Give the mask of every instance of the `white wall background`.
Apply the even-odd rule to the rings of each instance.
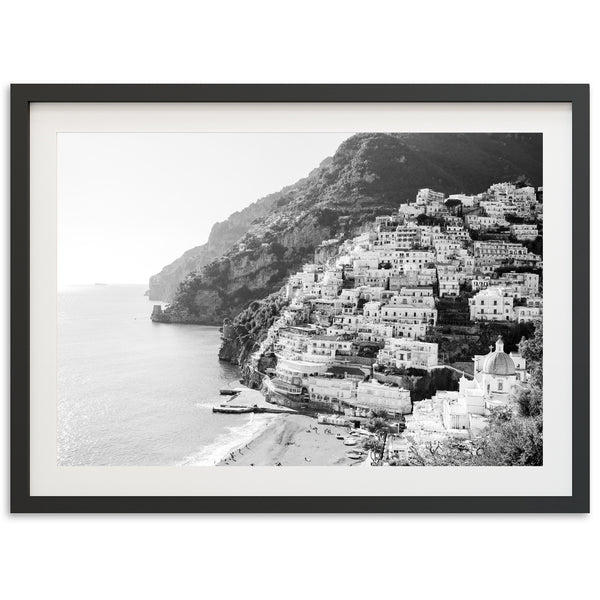
[[[228,597],[297,598],[381,593],[390,597],[455,598],[477,594],[485,599],[592,597],[598,588],[597,553],[600,533],[596,478],[592,477],[592,516],[266,516],[8,516],[8,427],[5,423],[1,465],[5,487],[0,524],[0,588],[5,598],[133,598]],[[575,0],[555,8],[550,2],[446,2],[324,1],[284,2],[116,1],[28,1],[3,5],[0,57],[3,151],[0,169],[6,198],[1,217],[8,219],[9,82],[111,83],[116,82],[491,82],[588,82],[592,84],[592,116],[598,112],[597,20],[592,3]],[[7,240],[3,245],[3,276],[8,289]],[[598,266],[598,243],[592,236],[593,268]],[[598,300],[598,277],[592,281],[592,304]],[[592,439],[592,467],[597,466],[598,446]],[[597,432],[597,410],[592,407],[592,436]],[[592,118],[592,166],[597,137]],[[592,227],[600,226],[597,209],[592,207]],[[365,534],[362,540],[349,541],[352,532]],[[7,380],[7,358],[2,364],[3,381]],[[593,333],[598,333],[598,319],[592,317]],[[0,325],[8,338],[7,316]],[[591,365],[599,359],[592,347]],[[6,293],[1,300],[8,313]]]

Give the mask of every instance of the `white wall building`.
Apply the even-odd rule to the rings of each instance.
[[[515,311],[516,321],[519,323],[531,322],[541,320],[543,316],[543,299],[540,297],[527,298],[526,306],[519,306],[515,307]]]
[[[477,206],[479,203],[480,198],[479,196],[460,194],[454,194],[448,196],[447,200],[459,200],[464,208],[471,208]]]
[[[471,289],[475,292],[485,289],[491,285],[492,285],[492,281],[491,277],[479,277],[477,278],[473,278],[470,283],[471,283]]]
[[[320,363],[289,359],[277,354],[278,361],[275,371],[275,378],[270,382],[275,391],[286,396],[299,397],[307,385],[308,378],[311,376],[317,376],[324,373],[328,367],[328,363]]]
[[[432,245],[433,241],[433,236],[441,234],[441,227],[438,225],[417,225],[421,233],[420,236],[420,243],[422,247],[428,247]]]
[[[464,376],[459,380],[459,391],[438,391],[431,401],[431,406],[441,406],[442,421],[448,433],[461,437],[463,433],[468,431],[471,437],[477,435],[485,425],[485,416],[489,415],[490,409],[507,404],[519,383],[525,381],[525,360],[518,354],[513,353],[509,355],[504,352],[502,338],[496,341],[496,349],[485,355],[474,356],[474,379],[470,380]]]
[[[425,188],[418,190],[416,198],[416,205],[425,205],[429,204],[433,202],[443,203],[445,198],[444,194],[440,192],[437,192],[429,188]]]
[[[420,339],[426,335],[428,324],[424,323],[413,323],[395,322],[391,324],[393,328],[393,337],[405,337],[413,339]]]
[[[502,274],[495,282],[495,284],[513,288],[517,292],[517,296],[520,297],[537,296],[539,293],[539,275],[536,273],[510,271]]]
[[[314,361],[319,362],[328,362],[332,363],[335,359],[337,355],[349,355],[352,348],[352,341],[341,339],[337,336],[323,335],[315,335],[307,341],[307,345],[306,352],[302,355],[303,360],[310,362]]]
[[[419,205],[415,203],[409,203],[405,204],[401,204],[398,210],[399,214],[407,217],[408,218],[415,218],[421,214],[425,214],[425,205]]]
[[[433,216],[438,217],[443,216],[448,214],[448,209],[443,201],[441,202],[432,202],[426,205],[425,210],[425,214],[429,216]]]
[[[433,309],[425,306],[409,305],[402,306],[390,305],[384,305],[381,310],[381,319],[386,322],[407,323],[423,323],[433,327],[437,322],[437,309]]]
[[[490,216],[484,215],[465,215],[465,223],[468,228],[474,230],[485,230],[490,229],[498,225],[499,221],[498,218]]]
[[[367,271],[379,269],[379,258],[376,253],[370,253],[368,256],[365,252],[361,257],[354,260],[353,264],[354,275]]]
[[[409,414],[412,409],[410,398],[410,392],[404,389],[380,383],[376,381],[358,382],[357,391],[356,406],[360,408],[371,410],[384,410],[390,412],[401,414]]]
[[[378,354],[377,362],[382,365],[389,366],[393,366],[397,368],[414,368],[427,369],[438,364],[438,343],[430,343],[402,338],[389,338],[385,340],[385,347]]]
[[[459,277],[457,273],[448,273],[438,275],[439,293],[440,297],[454,297],[459,295],[460,289],[459,281]]]
[[[514,306],[514,294],[510,292],[508,288],[496,286],[491,286],[482,290],[469,299],[470,317],[471,321],[515,321]]]
[[[535,240],[539,234],[537,224],[511,224],[510,227],[511,234],[518,240]]]
[[[341,410],[340,403],[343,402],[349,403],[356,398],[356,389],[357,383],[355,380],[346,378],[338,378],[323,376],[317,377],[309,377],[307,382],[310,401],[333,405],[332,409]]]
[[[518,354],[506,354],[501,336],[496,342],[495,349],[486,355],[475,355],[474,360],[474,380],[482,391],[488,408],[500,404],[506,404],[518,383],[524,381],[525,375],[525,359]]]
[[[473,245],[474,253],[475,257],[485,257],[487,256],[502,259],[507,259],[527,255],[528,252],[526,247],[519,243],[512,243],[501,241],[475,241]]]

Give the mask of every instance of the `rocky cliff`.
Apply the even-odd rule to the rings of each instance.
[[[275,367],[276,361],[274,356],[264,352],[257,365],[250,365],[248,359],[250,355],[258,350],[268,331],[278,317],[283,307],[287,305],[288,301],[282,292],[277,292],[262,300],[251,302],[249,306],[232,319],[225,319],[222,331],[222,343],[219,353],[219,359],[241,366],[241,376],[245,384],[251,387],[260,387],[262,376],[269,367]]]
[[[189,322],[220,325],[224,318],[232,318],[251,302],[263,298],[279,289],[289,274],[313,259],[315,249],[324,239],[351,236],[378,214],[386,214],[403,202],[413,201],[419,187],[430,187],[446,193],[478,193],[494,182],[516,180],[538,185],[542,184],[542,137],[536,134],[397,134],[366,133],[355,135],[344,142],[331,160],[326,161],[305,179],[256,203],[244,211],[230,225],[218,224],[204,250],[190,251],[195,258],[179,259],[151,280],[151,297],[168,297],[176,289],[171,305],[165,311],[165,318],[172,322]],[[194,262],[194,267],[189,274],[184,273]]]
[[[216,223],[212,228],[207,243],[187,251],[180,257],[165,267],[161,271],[150,278],[148,294],[151,300],[172,301],[181,282],[191,273],[198,273],[210,262],[226,253],[250,228],[254,222],[258,222],[270,213],[289,202],[308,179],[319,171],[315,169],[306,179],[301,180],[292,186],[288,186],[277,192],[261,198],[244,209],[234,213],[225,221]],[[322,168],[332,159],[326,159],[318,168]]]

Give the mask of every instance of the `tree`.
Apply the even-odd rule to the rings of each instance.
[[[541,413],[535,417],[524,417],[513,412],[501,414],[493,414],[482,438],[479,448],[479,452],[475,464],[483,466],[541,466],[543,462],[543,422]]]
[[[376,434],[380,434],[389,430],[389,424],[384,416],[374,416],[367,426],[368,430]]]
[[[542,322],[535,323],[535,328],[532,336],[528,339],[523,338],[519,344],[519,350],[521,354],[526,361],[527,368],[530,373],[530,378],[529,382],[531,386],[542,388],[543,382],[543,331]]]
[[[543,406],[543,396],[541,388],[536,386],[526,385],[518,390],[515,395],[515,399],[522,415],[528,417],[535,417],[542,414]]]
[[[409,453],[409,465],[414,466],[467,466],[475,464],[478,449],[476,445],[469,440],[454,439],[452,438],[448,440],[430,442],[419,446],[411,445]]]
[[[273,243],[272,241],[270,248],[271,252],[275,255],[278,260],[282,260],[284,256],[287,248],[280,243],[275,241]]]
[[[418,225],[440,225],[440,226],[444,224],[444,219],[429,215],[421,214],[418,215],[416,220]]]
[[[383,410],[373,410],[371,413],[371,419],[367,426],[368,430],[376,434],[377,438],[372,438],[365,443],[365,449],[367,446],[376,461],[380,462],[383,458],[387,437],[391,430],[390,424],[387,419],[387,412]]]
[[[383,454],[384,447],[382,442],[380,438],[368,438],[363,444],[363,448],[371,452],[376,460],[380,460]]]
[[[454,208],[460,205],[462,205],[462,203],[460,200],[456,199],[447,199],[445,202],[446,207],[450,208]]]
[[[338,218],[338,214],[333,210],[326,208],[324,208],[316,211],[316,216],[318,224],[325,227],[331,227],[337,224]]]
[[[534,417],[526,417],[508,407],[493,409],[488,425],[480,436],[473,440],[465,440],[453,438],[410,447],[409,464],[415,466],[539,466],[543,464],[543,418],[541,413]]]

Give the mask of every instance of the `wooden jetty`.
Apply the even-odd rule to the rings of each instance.
[[[213,408],[213,412],[233,414],[240,414],[249,412],[260,413],[296,413],[297,411],[287,407],[268,403],[260,391],[244,387],[235,387],[227,390],[226,395],[222,389],[220,394],[230,396],[230,399]]]

